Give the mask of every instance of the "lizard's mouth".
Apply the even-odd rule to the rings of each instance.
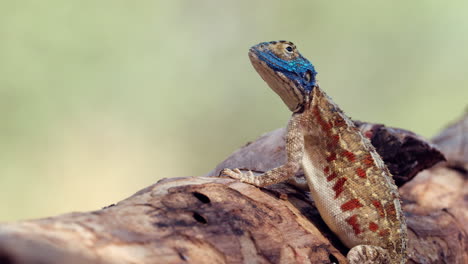
[[[249,49],[248,55],[250,59],[254,58],[258,59],[259,55],[259,51],[254,47],[253,47]]]
[[[253,48],[250,48],[248,54],[249,58],[253,58],[251,57],[253,56],[257,57],[256,52],[257,51]]]

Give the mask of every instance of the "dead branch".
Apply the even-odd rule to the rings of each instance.
[[[307,193],[287,184],[280,184],[261,189],[229,179],[212,177],[183,177],[163,180],[114,205],[93,212],[73,213],[42,219],[0,224],[0,263],[331,263],[346,263],[345,256],[347,250],[330,231],[321,219]],[[468,180],[466,155],[460,158],[459,153],[468,153],[468,125],[454,131],[449,128],[436,137],[436,142],[450,161],[419,173],[444,158],[436,148],[411,132],[362,123],[358,123],[363,131],[372,141],[397,178],[407,218],[410,239],[409,244],[410,263],[468,263]],[[263,172],[284,162],[284,130],[276,130],[245,146],[214,169],[209,175],[215,175],[221,167],[241,167]],[[463,144],[454,154],[451,145],[454,137],[460,137]],[[468,116],[456,124],[466,124]],[[463,166],[451,164],[455,160]]]

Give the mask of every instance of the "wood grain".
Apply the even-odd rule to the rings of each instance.
[[[229,179],[204,176],[164,179],[138,192],[125,200],[97,211],[67,214],[48,218],[0,224],[0,263],[333,263],[346,263],[345,256],[347,250],[330,231],[321,219],[313,203],[306,192],[287,184],[274,185],[267,188],[258,188]],[[431,166],[442,156],[432,144],[416,136],[411,139],[427,147],[422,149],[417,148],[417,157],[408,153],[408,148],[401,147],[390,156],[404,153],[408,158],[402,159],[403,164],[395,167],[403,168],[401,194],[409,231],[409,263],[468,263],[468,175],[466,170],[460,169],[467,166],[466,157],[459,157],[460,153],[468,153],[467,143],[462,150],[448,147],[456,136],[466,143],[468,133],[461,128],[454,132],[449,128],[436,138],[438,147],[443,150],[448,162],[440,163],[430,169],[419,172],[422,168]],[[284,130],[276,130],[243,148],[214,169],[209,175],[214,175],[223,166],[242,167],[264,171],[281,163],[284,159],[281,140]],[[409,135],[394,129],[392,135],[400,141]],[[383,136],[388,130],[376,129],[374,135]],[[467,115],[456,124],[467,122]],[[459,164],[455,169],[452,163],[453,159]],[[379,140],[384,144],[388,144],[387,140]],[[409,149],[414,149],[414,141]],[[425,166],[420,165],[430,160]]]

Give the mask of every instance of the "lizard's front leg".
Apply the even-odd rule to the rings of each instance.
[[[287,132],[286,144],[287,158],[287,162],[281,166],[256,176],[250,171],[244,173],[238,169],[230,170],[232,169],[225,169],[220,172],[220,176],[228,176],[246,183],[252,184],[260,187],[282,182],[294,176],[299,169],[300,168],[304,151],[304,141],[303,130],[300,121],[300,115],[294,114],[288,123]]]

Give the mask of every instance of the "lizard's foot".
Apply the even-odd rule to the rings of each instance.
[[[386,250],[382,248],[377,246],[363,245],[359,245],[352,248],[347,255],[348,262],[351,264],[390,264],[390,258]]]
[[[226,176],[231,178],[236,179],[242,182],[250,183],[254,183],[256,178],[252,171],[243,172],[239,169],[237,168],[232,170],[230,169],[224,169],[219,173],[219,177],[226,177]]]

